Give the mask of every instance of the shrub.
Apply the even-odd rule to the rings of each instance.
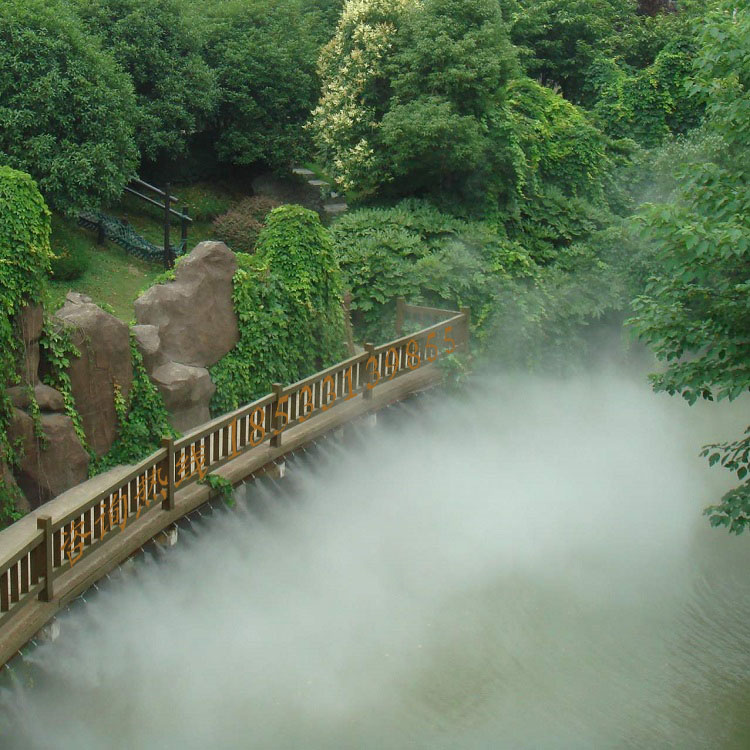
[[[54,256],[51,262],[51,275],[56,280],[74,280],[79,278],[88,270],[90,263],[89,258],[85,251],[79,246],[75,244],[71,245],[59,245],[54,248]]]
[[[61,217],[55,216],[52,221],[51,247],[53,254],[51,261],[51,275],[54,280],[74,280],[79,278],[89,269],[90,259],[88,252],[88,242],[77,233],[76,229],[67,224]]]
[[[266,196],[253,196],[243,200],[229,211],[215,220],[213,226],[217,238],[225,242],[236,252],[250,253],[254,251],[257,239],[263,227],[266,216],[270,211],[280,205],[277,201]]]
[[[65,0],[4,0],[0,5],[0,162],[29,173],[37,180],[40,190],[50,204],[59,210],[71,212],[78,207],[96,205],[117,197],[135,170],[138,155],[133,136],[136,115],[132,87],[128,77],[100,47],[95,38],[87,36]]]
[[[210,221],[227,212],[232,207],[233,199],[231,194],[213,185],[201,183],[196,183],[186,186],[174,185],[174,192],[180,196],[182,202],[179,207],[181,209],[183,204],[187,206],[189,214],[195,221]]]

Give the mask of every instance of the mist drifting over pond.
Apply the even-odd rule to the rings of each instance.
[[[456,400],[434,395],[388,413],[376,429],[364,429],[344,445],[332,442],[292,465],[284,482],[257,484],[239,495],[235,512],[214,514],[159,562],[142,561],[89,604],[62,618],[62,638],[32,652],[34,686],[4,691],[2,701],[12,715],[3,748],[467,748],[748,747],[750,738],[746,707],[750,692],[750,540],[709,529],[701,510],[731,484],[731,477],[697,457],[702,443],[733,437],[750,421],[747,403],[687,406],[681,400],[652,394],[644,377],[603,371],[566,380],[504,376],[473,384],[475,396]]]

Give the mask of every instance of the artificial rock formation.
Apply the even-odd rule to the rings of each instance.
[[[173,425],[177,430],[184,432],[210,419],[209,403],[215,390],[207,368],[216,363],[235,346],[239,339],[238,323],[232,301],[233,277],[237,269],[236,256],[223,242],[202,242],[176,266],[174,282],[153,286],[135,301],[136,325],[133,332],[147,372],[163,397]]]
[[[239,339],[238,323],[232,303],[232,280],[237,268],[236,255],[222,242],[202,242],[176,266],[174,283],[154,285],[135,301],[135,316],[138,324],[154,326],[158,330],[160,352],[165,359],[196,367],[208,367],[214,364],[233,348]]]
[[[30,407],[32,393],[41,411],[45,412],[63,412],[65,408],[63,395],[55,389],[41,383],[37,383],[32,390],[25,386],[15,386],[7,389],[7,394],[13,406],[17,408],[26,410]]]
[[[18,321],[24,353],[18,371],[21,384],[7,387],[6,391],[13,408],[11,421],[8,430],[8,438],[11,444],[19,444],[22,457],[20,465],[12,472],[4,460],[0,457],[0,475],[7,486],[17,485],[22,491],[23,499],[17,502],[17,509],[26,512],[36,507],[72,486],[87,479],[89,456],[78,439],[71,419],[63,414],[65,407],[63,395],[57,390],[39,382],[40,349],[39,342],[43,326],[43,308],[39,304],[22,309]],[[36,430],[32,415],[32,397],[41,412]]]
[[[184,432],[209,420],[210,416],[208,406],[215,391],[215,386],[212,382],[207,369],[182,364],[170,361],[154,369],[150,376],[163,397],[166,409],[172,417],[173,426],[179,431]]]
[[[89,455],[84,449],[75,433],[72,421],[67,415],[42,412],[40,420],[42,437],[36,436],[32,417],[22,410],[14,408],[9,434],[12,441],[21,440],[23,458],[16,472],[16,480],[32,508],[38,507],[74,485],[86,480],[88,473]]]
[[[71,388],[89,445],[98,455],[102,455],[110,449],[117,435],[118,423],[115,408],[115,386],[119,387],[124,399],[129,394],[133,378],[128,326],[117,318],[101,309],[87,296],[72,292],[67,295],[65,305],[56,313],[56,317],[72,329],[72,341],[82,355],[72,359],[67,372],[71,380]]]

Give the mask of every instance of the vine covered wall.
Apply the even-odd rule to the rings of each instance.
[[[50,213],[34,181],[28,174],[0,165],[0,288],[2,292],[0,296],[0,461],[14,466],[21,458],[18,448],[9,442],[8,430],[12,416],[12,406],[5,387],[20,380],[17,374],[21,337],[18,330],[18,315],[25,306],[41,303],[52,254],[50,247]],[[20,497],[18,488],[0,470],[0,524],[8,523],[19,517],[16,505]]]
[[[274,210],[267,216],[267,224],[260,234],[254,255],[237,254],[239,267],[234,278],[233,302],[239,321],[240,339],[236,346],[209,371],[217,389],[211,404],[212,412],[220,415],[269,392],[272,382],[293,382],[345,357],[345,325],[342,303],[343,285],[330,234],[315,213],[298,205],[285,205]]]

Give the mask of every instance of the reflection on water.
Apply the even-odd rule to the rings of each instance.
[[[254,485],[239,495],[236,509],[201,523],[196,534],[182,533],[178,547],[160,560],[144,559],[89,604],[62,618],[62,639],[36,649],[17,670],[16,686],[3,691],[5,747],[26,748],[749,748],[750,744],[750,540],[710,529],[700,510],[727,488],[728,477],[696,456],[703,442],[733,437],[750,421],[747,404],[694,406],[651,393],[641,379],[600,375],[567,382],[504,378],[483,385],[481,398],[443,404],[433,397],[389,413],[385,424],[296,460],[283,483]]]

